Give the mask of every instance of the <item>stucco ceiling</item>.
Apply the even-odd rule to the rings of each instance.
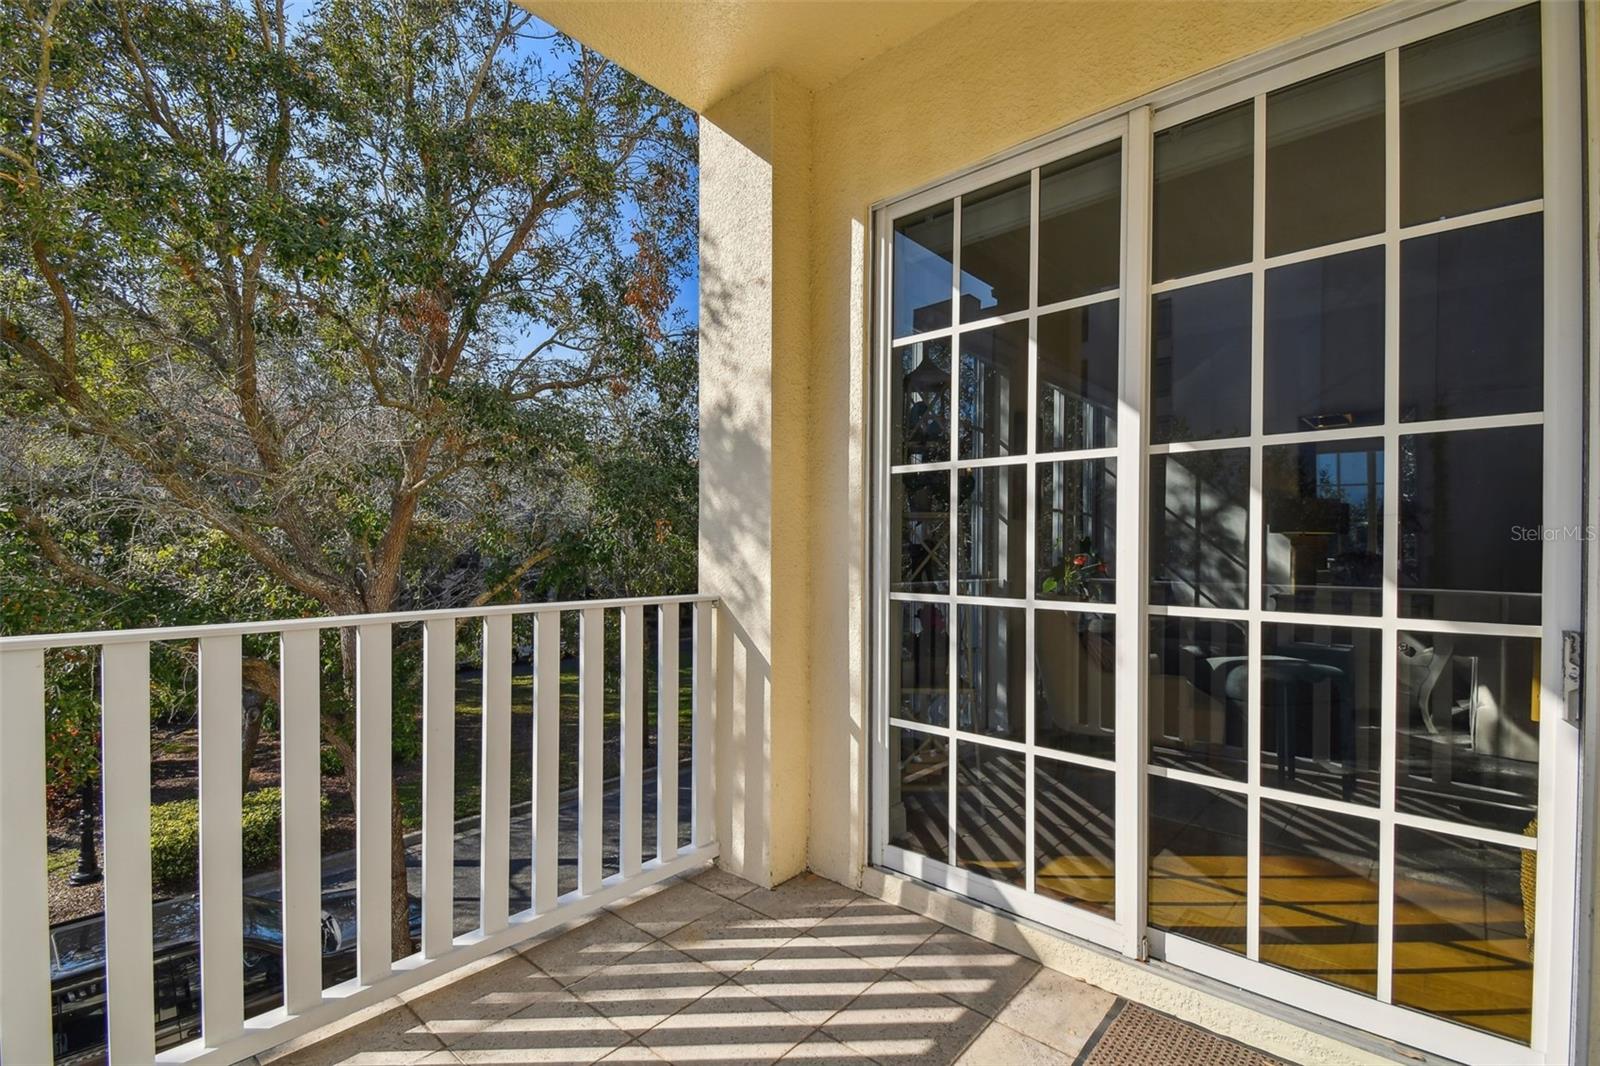
[[[809,88],[819,89],[841,78],[860,65],[971,4],[968,0],[753,0],[517,0],[541,18],[699,111],[767,70],[779,69]]]

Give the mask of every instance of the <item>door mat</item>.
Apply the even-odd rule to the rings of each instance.
[[[1280,1061],[1250,1047],[1136,1003],[1120,999],[1106,1015],[1075,1061],[1075,1066],[1242,1066],[1282,1066]]]

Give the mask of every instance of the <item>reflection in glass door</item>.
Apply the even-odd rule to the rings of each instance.
[[[883,215],[875,614],[874,862],[1135,956],[1149,955],[1408,1044],[1464,1060],[1562,1061],[1571,993],[1577,730],[1565,717],[1553,639],[1577,621],[1578,550],[1540,531],[1577,518],[1565,497],[1579,492],[1576,327],[1580,312],[1576,136],[1563,137],[1577,99],[1568,7],[1444,5],[1295,61],[1141,108],[894,206]]]
[[[1121,943],[1116,930],[1116,528],[1123,158],[1120,140],[1103,140],[1061,158],[899,218],[894,225],[889,393],[889,496],[897,527],[890,550],[886,848],[898,866],[1109,943]]]
[[[1154,140],[1149,549],[1149,920],[1168,959],[1199,959],[1184,944],[1194,942],[1520,1043],[1531,1041],[1540,745],[1541,543],[1512,534],[1541,526],[1544,390],[1540,10],[1529,6],[1446,32],[1160,130]]]

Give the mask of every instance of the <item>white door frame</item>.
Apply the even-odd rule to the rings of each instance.
[[[1542,664],[1537,903],[1532,1040],[1530,1047],[1387,1003],[1393,943],[1393,826],[1422,821],[1393,811],[1396,713],[1392,655],[1385,655],[1382,841],[1379,995],[1366,996],[1147,926],[1145,643],[1149,617],[1144,544],[1146,366],[1151,292],[1149,254],[1152,138],[1155,131],[1254,98],[1257,125],[1264,124],[1264,93],[1364,59],[1386,53],[1389,183],[1397,183],[1397,47],[1522,4],[1495,0],[1390,5],[1100,114],[938,183],[875,206],[869,502],[870,861],[1138,958],[1151,954],[1366,1031],[1466,1060],[1564,1063],[1580,1051],[1588,988],[1577,962],[1590,931],[1577,912],[1580,832],[1582,731],[1567,718],[1559,658],[1563,631],[1582,629],[1583,544],[1580,535],[1545,540],[1541,626],[1505,628],[1541,638]],[[956,570],[952,559],[948,596],[890,595],[888,471],[891,249],[894,220],[1032,168],[1032,275],[1037,279],[1038,166],[1120,137],[1123,143],[1122,345],[1118,445],[1116,672],[1116,920],[1036,895],[1033,889],[1033,747],[1015,745],[1027,758],[1027,882],[1019,889],[887,844],[889,606],[891,599],[936,599],[955,617]],[[1547,530],[1581,529],[1591,512],[1583,497],[1585,274],[1581,13],[1577,4],[1543,3],[1544,197],[1538,204],[1471,216],[1473,223],[1540,209],[1544,210],[1545,400],[1542,416],[1487,419],[1488,424],[1544,423],[1544,522]],[[1252,391],[1251,611],[1239,612],[1259,640],[1261,360],[1255,352]],[[1388,389],[1398,390],[1398,244],[1424,229],[1401,229],[1392,216],[1384,233],[1350,245],[1387,247]],[[1397,522],[1385,524],[1386,606],[1381,618],[1337,620],[1382,629],[1450,627],[1396,618]],[[1259,716],[1251,716],[1249,898],[1259,900]],[[1218,274],[1256,273],[1253,335],[1260,349],[1264,140],[1257,129],[1256,252],[1252,262]],[[1386,493],[1398,493],[1398,431],[1392,427],[1359,434],[1385,437]],[[1025,714],[1033,737],[1033,614],[1029,611]],[[1028,311],[980,323],[952,322],[945,335],[1040,314],[1035,291]],[[952,637],[950,722],[945,728],[905,724],[955,741],[955,659]],[[952,300],[960,297],[960,202],[954,210]],[[959,400],[959,351],[951,344],[951,426]],[[1259,947],[1258,907],[1251,905],[1247,940],[1252,959]],[[1028,530],[1034,529],[1034,454],[1030,438]],[[951,471],[954,509],[954,446],[950,461],[917,469]],[[1032,558],[1028,559],[1029,596],[1015,605],[1032,605]],[[1106,761],[1063,756],[1105,770]],[[1487,829],[1481,839],[1512,843]],[[949,817],[955,818],[953,767]]]

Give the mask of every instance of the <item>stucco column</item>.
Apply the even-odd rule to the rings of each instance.
[[[718,828],[723,867],[758,884],[774,885],[805,869],[809,806],[809,582],[810,464],[808,455],[810,92],[779,74],[766,74],[707,109],[700,120],[700,450],[699,573],[701,590],[722,596],[718,638],[724,653],[717,746]]]

